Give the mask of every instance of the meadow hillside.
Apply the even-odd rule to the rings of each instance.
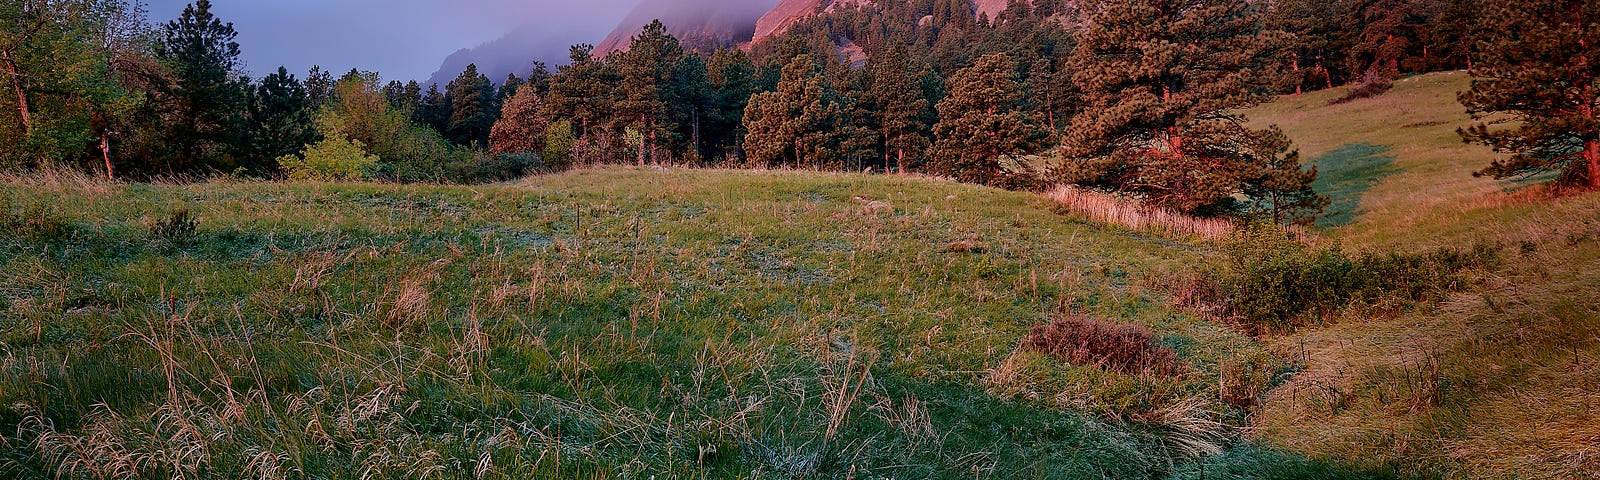
[[[1217,399],[1258,394],[1286,367],[1250,338],[1219,323],[1169,307],[1159,279],[1208,254],[1194,245],[1084,224],[1034,195],[911,177],[780,172],[605,168],[476,187],[214,181],[180,185],[107,183],[69,175],[6,178],[0,242],[0,439],[0,471],[9,478],[652,478],[1189,478],[1226,471],[1248,476],[1349,475],[1352,471],[1254,443],[1238,429],[1248,425],[1248,411]],[[1069,316],[1144,328],[1175,361],[1157,371],[1075,365],[1022,346],[1032,327]]]
[[[1320,327],[1265,341],[1279,355],[1304,358],[1304,370],[1271,394],[1253,425],[1263,439],[1310,455],[1333,455],[1358,461],[1411,463],[1416,473],[1452,477],[1507,478],[1595,478],[1600,471],[1600,294],[1600,194],[1558,191],[1534,181],[1500,182],[1470,175],[1495,157],[1486,147],[1463,144],[1454,130],[1470,121],[1454,96],[1471,82],[1463,72],[1408,77],[1383,96],[1329,105],[1345,92],[1337,90],[1286,98],[1250,112],[1255,123],[1280,125],[1321,172],[1318,188],[1334,197],[1333,215],[1323,220],[1320,242],[1350,250],[1415,252],[1443,246],[1498,245],[1505,249],[1504,266],[1434,307],[1400,311],[1367,310],[1346,312]]]

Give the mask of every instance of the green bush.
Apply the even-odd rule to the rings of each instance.
[[[168,245],[181,245],[188,244],[195,236],[198,231],[199,222],[187,208],[178,208],[166,219],[157,221],[150,226],[150,238],[153,243],[164,243]]]
[[[379,156],[367,154],[365,146],[358,141],[350,140],[338,133],[329,133],[324,140],[307,147],[300,156],[290,155],[279,158],[278,163],[291,180],[341,181],[370,179],[376,174],[379,161]]]
[[[1270,226],[1255,226],[1247,229],[1228,246],[1231,260],[1225,272],[1214,276],[1220,284],[1214,290],[1220,293],[1229,311],[1256,332],[1287,332],[1304,325],[1318,322],[1353,305],[1375,306],[1390,304],[1401,306],[1438,301],[1448,292],[1459,291],[1468,286],[1467,271],[1492,269],[1500,262],[1499,246],[1477,245],[1465,251],[1447,247],[1424,253],[1374,253],[1350,254],[1338,247],[1314,248],[1290,239],[1279,230]]]

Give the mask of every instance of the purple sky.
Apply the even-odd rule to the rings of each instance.
[[[425,80],[448,54],[498,38],[520,26],[556,30],[572,38],[566,43],[598,43],[639,0],[213,0],[213,12],[223,21],[235,24],[246,70],[257,78],[283,65],[300,77],[314,64],[338,73],[354,68],[380,72],[386,80]],[[177,17],[191,0],[144,0],[151,23],[163,24]]]

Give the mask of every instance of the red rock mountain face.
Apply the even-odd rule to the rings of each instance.
[[[757,41],[771,36],[780,34],[799,21],[815,13],[828,11],[837,6],[856,3],[856,0],[782,0],[756,22],[753,40]],[[993,18],[1007,7],[1009,0],[973,0],[975,10],[974,15],[981,13]]]
[[[602,55],[617,51],[626,50],[631,39],[653,20],[660,19],[670,33],[679,38],[687,49],[709,51],[719,47],[729,47],[750,42],[754,35],[757,19],[774,7],[778,0],[644,0],[596,47],[595,54]]]

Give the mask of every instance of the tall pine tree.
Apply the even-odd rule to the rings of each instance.
[[[1510,154],[1477,174],[1498,178],[1525,177],[1547,172],[1559,172],[1561,182],[1600,189],[1600,4],[1591,0],[1532,0],[1513,4],[1496,4],[1488,15],[1496,25],[1485,40],[1472,73],[1475,79],[1470,90],[1460,94],[1460,101],[1479,122],[1460,131],[1465,140],[1491,146],[1499,153]]]
[[[463,72],[453,81],[447,87],[451,110],[445,132],[446,138],[459,145],[481,147],[486,146],[490,131],[496,118],[494,86],[487,77],[479,73],[475,64],[469,64]]]
[[[1006,180],[1009,175],[1002,165],[1002,159],[1011,159],[1021,167],[1027,167],[1016,158],[1039,147],[1043,137],[1043,131],[1034,125],[1023,107],[1023,92],[1016,78],[1016,68],[1008,55],[991,54],[979,58],[974,66],[958,71],[949,82],[950,94],[936,106],[941,120],[934,126],[936,138],[928,171],[965,182],[994,185]]]
[[[1288,162],[1288,143],[1279,129],[1248,129],[1239,111],[1273,97],[1282,80],[1277,70],[1284,65],[1282,38],[1264,31],[1259,4],[1232,0],[1090,0],[1082,3],[1088,21],[1070,63],[1089,106],[1070,128],[1063,150],[1064,163],[1052,172],[1058,181],[1120,190],[1140,195],[1152,203],[1190,213],[1220,214],[1234,212],[1246,207],[1234,201],[1237,193],[1267,194],[1256,189],[1245,191],[1245,182],[1262,177],[1268,169],[1300,171],[1297,162]],[[1303,182],[1271,182],[1273,189],[1306,190],[1313,175],[1302,175]],[[1280,212],[1279,217],[1300,220],[1320,209],[1319,202],[1309,202],[1306,213]]]
[[[166,24],[156,48],[156,55],[168,64],[175,78],[158,99],[166,128],[164,139],[170,148],[162,163],[167,171],[186,171],[206,167],[228,170],[240,166],[230,156],[240,147],[246,82],[234,77],[240,51],[232,24],[223,22],[212,14],[210,0],[201,0],[187,6],[179,18]]]
[[[267,169],[275,168],[275,159],[298,152],[305,145],[314,141],[316,136],[308,103],[306,88],[282,66],[276,72],[263,78],[251,94],[248,115],[251,129],[249,149],[254,160]]]

